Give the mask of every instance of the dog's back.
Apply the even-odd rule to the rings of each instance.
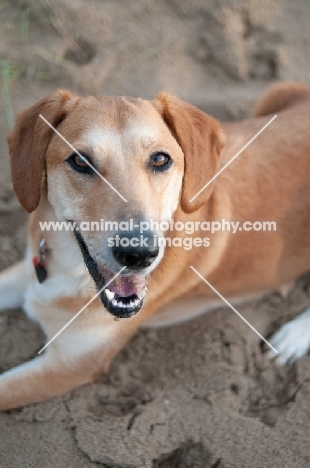
[[[306,99],[310,99],[310,89],[308,86],[292,82],[285,83],[276,83],[267,90],[260,99],[256,105],[254,111],[253,116],[258,117],[276,113],[296,104],[305,101]]]

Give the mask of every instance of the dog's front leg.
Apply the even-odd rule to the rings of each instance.
[[[139,327],[139,320],[134,318],[129,321],[116,321],[103,310],[86,311],[65,329],[46,349],[43,354],[0,375],[0,411],[20,407],[25,405],[42,401],[66,393],[94,380],[103,373],[108,371],[112,359]]]
[[[87,359],[73,360],[68,356],[68,362],[57,360],[49,350],[45,354],[18,366],[4,373],[0,377],[0,410],[6,410],[45,400],[62,394],[87,383],[93,381],[100,371],[105,370],[98,364],[97,373],[96,372],[93,363],[87,365]]]
[[[0,311],[8,309],[17,308],[22,306],[24,301],[24,297],[26,285],[26,268],[25,261],[21,261],[0,273]]]

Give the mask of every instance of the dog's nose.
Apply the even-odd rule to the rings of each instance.
[[[159,249],[156,239],[152,231],[142,233],[129,231],[131,232],[121,232],[116,235],[114,245],[112,248],[114,258],[118,263],[131,269],[142,269],[151,265],[158,255]]]

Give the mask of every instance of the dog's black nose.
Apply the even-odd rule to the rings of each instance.
[[[129,231],[130,232],[120,232],[114,236],[114,245],[112,248],[113,256],[118,263],[132,269],[142,269],[151,265],[158,255],[159,249],[156,239],[157,239],[151,231],[142,233]]]

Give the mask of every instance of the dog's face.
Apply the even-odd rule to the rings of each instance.
[[[10,147],[14,188],[23,206],[30,212],[39,204],[43,173],[46,172],[48,198],[55,211],[58,220],[77,223],[74,234],[86,264],[99,290],[104,288],[100,295],[102,302],[109,312],[118,317],[129,317],[141,309],[146,291],[147,277],[158,265],[164,254],[163,242],[158,245],[157,239],[163,235],[156,227],[161,221],[169,221],[180,203],[184,212],[191,212],[199,208],[210,194],[210,188],[198,202],[190,204],[189,200],[215,173],[224,138],[217,122],[197,109],[166,94],[161,94],[152,102],[139,99],[117,97],[79,98],[67,92],[59,91],[18,116],[16,124],[8,139]],[[40,118],[39,113],[71,144],[71,147]],[[125,265],[125,270],[111,282],[115,274]],[[106,231],[107,222],[114,229]]]
[[[101,296],[104,306],[113,314],[119,316],[130,316],[142,307],[147,277],[160,261],[165,248],[154,241],[163,234],[151,227],[152,220],[158,223],[170,219],[178,204],[184,169],[184,157],[181,149],[153,105],[146,101],[121,98],[87,98],[78,100],[74,108],[58,126],[57,130],[77,149],[80,155],[75,152],[58,136],[54,134],[46,154],[46,165],[48,197],[59,220],[70,220],[77,223],[75,235],[83,253],[84,259],[99,290],[125,265],[126,270],[103,290]],[[142,233],[140,222],[149,223],[151,228]],[[95,225],[94,221],[99,223],[99,229],[87,230]],[[103,229],[110,223],[111,230]]]

